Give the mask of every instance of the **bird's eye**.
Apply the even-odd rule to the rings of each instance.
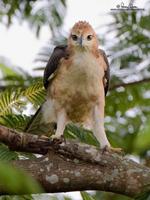
[[[94,35],[88,35],[87,38],[87,40],[90,40],[88,41],[92,40],[93,36]]]
[[[78,38],[77,35],[71,35],[71,38],[75,41],[77,41]]]

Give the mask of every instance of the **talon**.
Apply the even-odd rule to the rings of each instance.
[[[102,154],[104,154],[106,152],[111,152],[109,153],[113,152],[124,155],[124,152],[122,148],[114,148],[110,146],[105,146],[102,150]]]
[[[64,136],[63,135],[59,136],[61,135],[52,135],[51,138],[52,139],[54,144],[61,144],[64,140],[65,142]]]
[[[61,135],[60,135],[55,134],[51,136],[51,139],[55,140],[53,139],[60,140],[61,139]]]
[[[40,135],[42,136],[39,136],[39,138],[45,140],[50,138],[44,135]]]
[[[62,136],[61,134],[61,141],[65,143],[66,143],[66,139],[63,134]]]

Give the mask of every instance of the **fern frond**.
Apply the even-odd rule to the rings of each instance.
[[[31,102],[35,107],[40,105],[44,102],[45,98],[45,94],[46,94],[44,89],[43,84],[42,82],[38,82],[38,83],[32,85],[24,91],[23,95],[27,98],[27,100]]]
[[[21,98],[22,94],[22,93],[21,89],[18,89],[14,91],[12,88],[11,90],[7,90],[1,93],[0,96],[0,116],[2,116],[7,115],[12,113],[13,109],[19,110],[21,113],[21,111],[25,105],[25,101]]]
[[[72,124],[68,124],[65,129],[65,137],[70,138],[78,138],[81,142],[89,144],[95,146],[99,146],[99,143],[91,131],[85,129],[81,127],[78,127]]]
[[[12,68],[7,66],[3,63],[0,63],[0,71],[2,72],[3,76],[12,76],[17,75],[17,72]]]
[[[34,107],[36,107],[40,105],[44,102],[45,96],[45,90],[44,90],[42,82],[38,82],[38,83],[32,85],[25,90],[23,92],[22,88],[17,88],[16,90],[12,89],[5,90],[4,92],[0,93],[0,116],[3,116],[8,115],[13,113],[13,111],[21,113],[25,107],[25,106],[27,103],[26,99],[33,104]]]
[[[96,200],[96,199],[86,192],[83,191],[79,193],[81,194],[83,200]]]
[[[21,115],[9,114],[10,115],[0,116],[0,124],[8,127],[11,128],[18,130],[23,131],[26,126],[28,122],[30,117],[29,117],[25,115]]]
[[[3,161],[1,160],[6,161],[14,160],[18,159],[18,154],[14,151],[10,151],[7,146],[6,146],[2,144],[0,144],[0,161]]]

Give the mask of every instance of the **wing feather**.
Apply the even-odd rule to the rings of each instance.
[[[105,53],[102,49],[99,49],[100,51],[101,56],[103,56],[103,58],[107,66],[107,70],[106,68],[104,76],[104,82],[103,80],[104,84],[105,95],[105,97],[107,93],[109,88],[110,78],[110,70],[109,63],[107,57]]]
[[[67,50],[67,45],[59,45],[61,46],[57,46],[55,47],[53,52],[48,62],[44,71],[44,74],[43,81],[45,89],[47,89],[47,88],[49,84],[50,80],[52,80],[52,77],[53,79],[58,68],[60,60],[62,59],[60,58],[67,57],[67,53],[66,48]]]

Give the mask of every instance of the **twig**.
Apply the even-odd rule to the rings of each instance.
[[[113,90],[120,87],[126,87],[134,85],[143,83],[150,82],[150,78],[147,78],[137,81],[126,83],[122,83],[110,86],[109,90]]]

